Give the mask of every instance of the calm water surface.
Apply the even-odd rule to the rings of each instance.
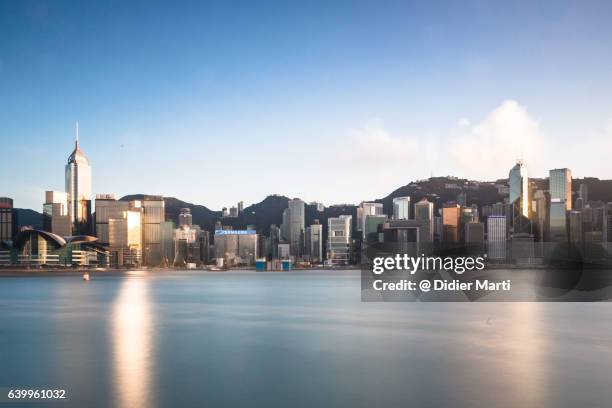
[[[481,407],[500,406],[546,407],[608,406],[612,404],[612,316],[611,303],[360,303],[360,271],[270,273],[134,272],[119,274],[94,274],[87,284],[77,276],[0,277],[0,388],[24,387],[66,388],[69,399],[63,406],[88,407],[319,406],[432,406]],[[38,406],[59,406],[63,404],[42,404]]]

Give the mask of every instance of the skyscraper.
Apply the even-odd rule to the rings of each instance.
[[[328,218],[327,258],[328,262],[333,265],[346,265],[350,262],[351,254],[351,227],[352,217],[349,215],[341,215],[338,217],[332,217]]]
[[[424,228],[425,233],[423,235],[420,239],[423,242],[433,242],[434,226],[434,208],[433,203],[424,198],[415,204],[415,220],[419,222]]]
[[[151,266],[157,266],[161,264],[162,260],[161,233],[161,226],[165,221],[165,205],[163,197],[159,196],[145,196],[142,202],[143,212],[143,242],[144,250],[143,255],[145,264]]]
[[[461,207],[455,203],[445,203],[442,209],[442,242],[447,243],[459,243],[460,214]]]
[[[305,202],[297,198],[288,201],[288,240],[290,245],[291,255],[298,257],[302,256],[305,227]]]
[[[567,241],[568,237],[567,226],[567,211],[572,210],[571,189],[571,171],[566,168],[550,170],[549,175],[550,207],[550,236],[552,241]]]
[[[72,234],[91,234],[91,166],[88,158],[80,148],[78,124],[77,122],[76,131],[75,148],[68,158],[65,168],[65,189],[68,194],[68,212],[72,225]]]
[[[314,223],[306,229],[306,251],[309,256],[312,263],[319,263],[323,262],[322,246],[323,236],[323,231],[322,226],[319,222],[319,220],[314,220]]]
[[[491,259],[506,259],[506,245],[507,241],[506,216],[493,215],[488,217],[487,222],[487,239],[488,257]]]
[[[549,173],[549,186],[551,202],[559,202],[564,203],[566,211],[572,210],[572,179],[571,170],[566,168],[561,169],[552,169]]]
[[[528,172],[520,159],[515,166],[509,171],[509,202],[512,207],[512,212],[511,227],[513,233],[521,233],[530,232],[530,222],[529,224],[530,210],[529,185]]]
[[[407,197],[397,197],[393,199],[393,220],[406,220],[410,218],[410,197],[406,196]]]

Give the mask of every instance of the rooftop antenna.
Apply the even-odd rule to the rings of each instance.
[[[79,147],[79,125],[77,120],[76,125],[76,139],[75,143],[77,148]]]

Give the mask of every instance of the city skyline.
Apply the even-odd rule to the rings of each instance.
[[[18,207],[39,210],[44,190],[62,190],[62,178],[49,164],[65,161],[66,148],[72,144],[74,121],[81,123],[81,143],[94,167],[93,192],[114,192],[119,196],[139,192],[173,196],[217,210],[239,201],[254,203],[273,193],[330,203],[356,203],[385,195],[399,186],[434,175],[489,180],[507,177],[507,166],[522,157],[532,177],[545,177],[549,168],[569,167],[576,178],[590,176],[612,179],[612,166],[605,164],[612,138],[612,75],[609,70],[612,29],[606,21],[611,6],[604,2],[580,6],[576,3],[489,5],[477,2],[462,6],[449,3],[444,12],[426,5],[394,4],[381,8],[372,3],[287,5],[282,6],[186,4],[180,11],[160,4],[124,7],[111,3],[86,10],[82,3],[2,3],[0,17],[0,33],[5,39],[0,65],[2,142],[5,159],[0,162],[0,171],[7,175],[19,167],[19,177],[5,178],[3,187]],[[360,180],[344,190],[324,181],[330,179]],[[258,169],[246,184],[242,175],[253,166]]]

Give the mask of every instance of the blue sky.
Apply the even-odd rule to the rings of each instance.
[[[608,2],[275,2],[122,2],[0,1],[0,86],[1,194],[15,198],[16,206],[41,209],[44,189],[63,190],[63,167],[73,145],[75,120],[80,122],[82,147],[93,164],[93,192],[124,194],[140,192],[173,196],[218,209],[243,199],[247,205],[273,192],[331,204],[378,198],[415,179],[447,174],[489,180],[504,177],[520,155],[533,175],[542,178],[550,167],[570,167],[575,175],[611,178],[612,124],[612,4]]]

